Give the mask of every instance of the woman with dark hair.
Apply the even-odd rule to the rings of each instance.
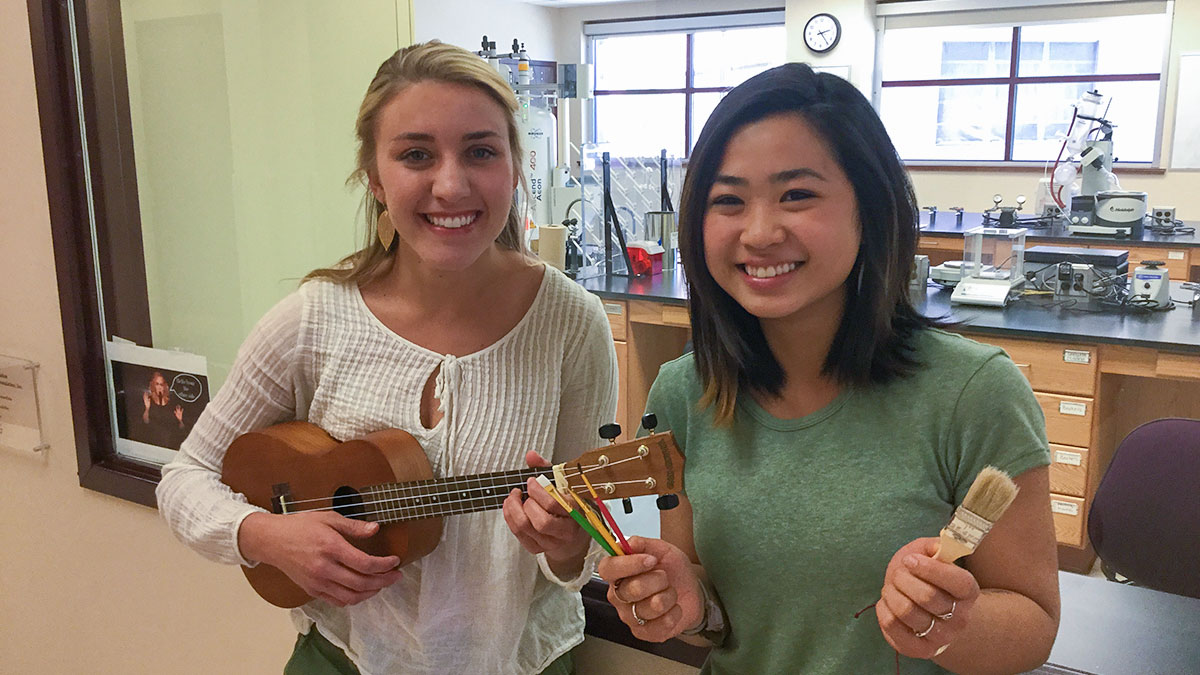
[[[792,63],[760,74],[729,92],[710,117],[694,150],[682,194],[680,246],[688,281],[694,352],[661,367],[646,408],[674,433],[687,458],[681,506],[662,513],[662,540],[634,538],[635,555],[603,560],[598,571],[610,583],[609,598],[638,638],[657,641],[688,634],[715,645],[703,672],[756,673],[883,673],[905,656],[902,672],[1020,672],[1043,663],[1054,640],[1059,615],[1055,542],[1049,507],[1048,450],[1042,413],[1025,379],[1002,351],[944,331],[913,309],[907,291],[917,235],[915,198],[910,182],[884,127],[866,99],[848,81]],[[1005,470],[1021,488],[1013,504],[963,566],[936,561],[937,535],[986,464]]]

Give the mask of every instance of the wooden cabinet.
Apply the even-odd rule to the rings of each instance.
[[[1045,342],[968,334],[973,339],[998,346],[1005,350],[1023,375],[1028,379],[1044,415],[1051,453],[1050,484],[1056,535],[1060,544],[1076,547],[1083,547],[1086,507],[1090,496],[1088,474],[1094,468],[1089,465],[1095,428],[1099,365],[1099,350],[1094,345]]]

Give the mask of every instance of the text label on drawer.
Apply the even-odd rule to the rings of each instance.
[[[1081,350],[1065,349],[1063,352],[1063,361],[1068,363],[1087,364],[1091,362],[1091,352],[1087,350]]]
[[[1079,515],[1079,508],[1077,504],[1069,502],[1051,499],[1052,512],[1064,515],[1077,516]]]
[[[1065,415],[1086,416],[1087,412],[1087,407],[1085,403],[1066,401],[1061,401],[1059,404],[1059,412]]]
[[[623,312],[623,305],[616,303],[604,303],[604,309],[607,314],[617,315],[621,315]]]
[[[1054,456],[1054,463],[1067,464],[1077,466],[1081,466],[1082,457],[1081,453],[1066,451],[1055,451]]]
[[[1184,260],[1184,251],[1168,251],[1167,257],[1171,260]]]

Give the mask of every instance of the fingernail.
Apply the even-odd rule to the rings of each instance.
[[[918,567],[919,563],[917,556],[913,555],[907,555],[903,561],[906,566],[911,569],[915,569]]]
[[[652,568],[657,565],[657,559],[653,556],[647,556],[644,560],[644,568],[648,569]]]

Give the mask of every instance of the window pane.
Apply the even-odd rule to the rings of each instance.
[[[698,93],[693,95],[692,102],[692,124],[690,144],[690,148],[694,148],[704,125],[720,100],[724,97],[725,93]]]
[[[694,34],[693,42],[694,87],[733,87],[759,72],[784,63],[786,59],[786,35],[783,25],[698,32]]]
[[[1007,87],[1000,85],[963,85],[942,87],[885,87],[881,99],[881,117],[902,158],[908,160],[1003,160]]]
[[[1013,160],[1054,161],[1071,122],[1072,108],[1083,92],[1097,88],[1101,94],[1112,99],[1105,117],[1114,124],[1113,138],[1115,159],[1126,162],[1148,162],[1153,161],[1159,82],[1117,82],[1021,85],[1017,89],[1016,112],[1016,137],[1014,143]]]
[[[599,95],[595,97],[596,107],[596,142],[610,144],[610,153],[622,156],[659,156],[661,150],[666,149],[669,156],[683,156],[685,94],[643,94],[639,95]]]
[[[934,27],[889,30],[885,33],[882,64],[882,77],[884,81],[1008,76],[1011,57],[1012,28]]]
[[[686,33],[663,33],[656,34],[606,37],[595,39],[596,90],[613,90],[683,88],[686,83]]]
[[[1022,27],[1018,75],[1027,77],[1036,76],[1094,74],[1160,73],[1165,39],[1165,14],[1100,19],[1084,22]]]

